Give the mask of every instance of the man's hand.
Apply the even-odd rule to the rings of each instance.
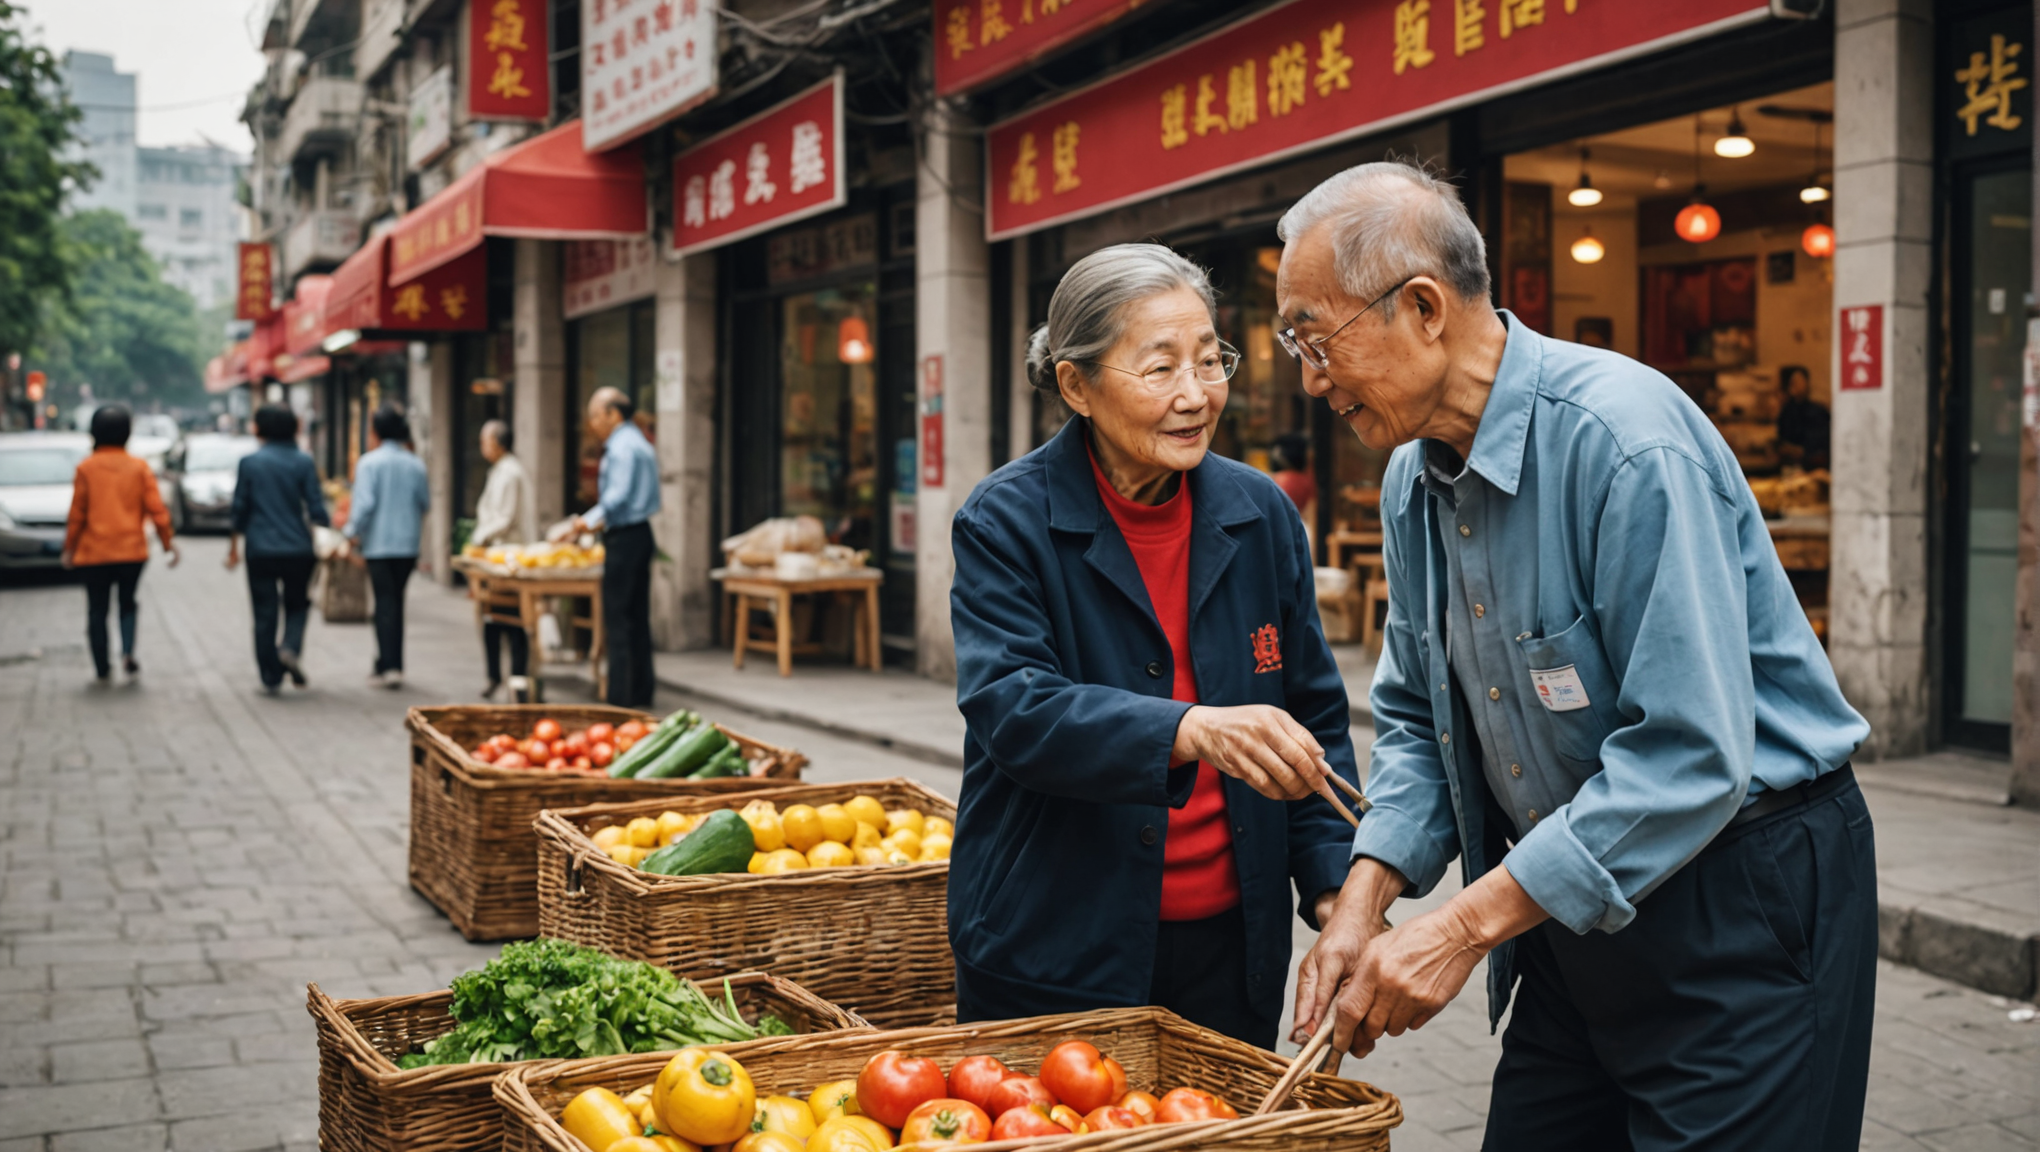
[[[224,561],[224,567],[230,571],[236,568],[240,560],[239,549],[239,539],[237,535],[230,540],[229,546]]]
[[[1324,750],[1310,731],[1281,709],[1269,705],[1199,706],[1190,707],[1179,723],[1172,753],[1177,762],[1204,761],[1224,774],[1240,780],[1264,796],[1279,800],[1298,800],[1315,793],[1331,798],[1333,794],[1328,778],[1333,771],[1324,758]]]
[[[1322,896],[1316,908],[1322,933],[1299,966],[1295,1013],[1295,1043],[1305,1043],[1315,1032],[1342,983],[1355,971],[1368,944],[1387,927],[1382,913],[1408,886],[1407,881],[1394,869],[1374,859],[1364,857],[1356,862],[1328,910]]]

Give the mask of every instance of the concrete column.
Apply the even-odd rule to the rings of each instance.
[[[432,578],[445,585],[451,582],[450,554],[453,522],[460,512],[453,506],[455,453],[452,440],[456,399],[454,388],[451,344],[443,340],[430,343],[414,342],[409,345],[409,395],[413,398],[414,438],[428,472],[431,503],[425,523],[421,552],[421,562]]]
[[[945,103],[931,110],[921,130],[922,163],[917,170],[916,251],[916,330],[919,406],[922,422],[938,411],[942,422],[943,482],[931,484],[926,460],[922,460],[916,507],[916,665],[923,676],[953,680],[955,663],[948,602],[954,567],[950,544],[951,519],[977,482],[989,473],[991,424],[989,248],[984,239],[981,142]]]
[[[2013,765],[2009,791],[2014,802],[2029,807],[2040,807],[2040,311],[2029,305],[2026,353],[2024,363],[2017,550],[2018,575],[2015,590],[2014,619],[2012,749]],[[2040,270],[2040,236],[2035,236],[2033,252],[2033,267]],[[2034,207],[2040,212],[2040,191],[2035,192]],[[2036,36],[2040,36],[2040,13],[2036,13]]]
[[[1012,242],[1012,255],[1008,263],[1010,270],[1009,313],[1010,385],[1008,399],[1009,459],[1018,459],[1035,448],[1034,404],[1036,390],[1029,380],[1027,372],[1027,352],[1032,329],[1029,323],[1028,290],[1030,276],[1028,243],[1023,239]]]
[[[515,331],[515,392],[512,418],[519,459],[530,474],[536,491],[536,507],[541,530],[565,515],[566,439],[573,430],[566,417],[565,329],[561,304],[560,247],[555,241],[519,240],[515,243],[514,327]]]
[[[1869,759],[1917,753],[1927,745],[1931,712],[1926,653],[1928,594],[1927,520],[1930,386],[1928,299],[1932,281],[1932,5],[1930,0],[1841,0],[1837,3],[1834,305],[1837,311],[1863,305],[1883,306],[1883,385],[1873,390],[1835,390],[1833,409],[1833,525],[1830,604],[1830,654],[1844,693],[1874,726],[1861,755]],[[1841,325],[1837,324],[1832,378],[1840,382]]]
[[[652,521],[662,559],[654,560],[651,622],[655,646],[668,651],[709,647],[714,640],[715,589],[707,573],[721,561],[713,534],[712,484],[716,438],[717,375],[716,266],[714,255],[702,254],[676,262],[662,261],[658,267],[655,324],[657,448],[660,465],[662,510]]]

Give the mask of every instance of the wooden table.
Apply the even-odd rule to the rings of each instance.
[[[1339,529],[1332,532],[1327,539],[1327,559],[1331,567],[1350,569],[1353,565],[1349,562],[1348,553],[1372,554],[1377,560],[1383,545],[1383,533],[1380,529],[1364,530]]]
[[[598,697],[605,697],[607,684],[606,647],[602,598],[602,571],[599,567],[572,569],[506,569],[467,557],[454,557],[452,567],[467,577],[475,604],[477,623],[499,623],[525,630],[530,654],[528,676],[534,687],[534,701],[542,697],[541,677],[546,655],[540,639],[539,620],[545,613],[547,600],[559,597],[579,597],[589,600],[588,614],[569,616],[568,628],[585,628],[591,636],[587,657],[587,671]]]
[[[854,569],[847,573],[800,580],[785,580],[768,571],[740,571],[722,567],[711,571],[710,578],[722,583],[725,596],[724,632],[732,637],[734,668],[743,669],[746,651],[755,650],[776,653],[780,676],[791,676],[793,654],[821,652],[821,644],[793,641],[792,600],[797,596],[861,591],[853,622],[853,664],[879,672],[882,668],[879,614],[879,590],[884,578],[882,570],[871,568]],[[775,616],[773,633],[768,637],[752,635],[749,613],[753,607],[769,607]]]

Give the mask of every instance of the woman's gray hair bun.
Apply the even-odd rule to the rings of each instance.
[[[1199,295],[1216,324],[1215,296],[1205,270],[1163,245],[1142,243],[1113,245],[1099,250],[1078,261],[1062,278],[1049,303],[1047,323],[1033,331],[1028,344],[1026,363],[1028,382],[1041,391],[1059,392],[1056,365],[1065,360],[1073,362],[1087,381],[1096,380],[1096,362],[1117,344],[1123,332],[1122,314],[1127,306],[1146,298],[1188,287]]]

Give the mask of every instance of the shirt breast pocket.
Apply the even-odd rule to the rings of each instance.
[[[1541,715],[1553,749],[1566,760],[1598,762],[1602,743],[1614,729],[1618,687],[1611,672],[1597,631],[1584,615],[1565,628],[1551,635],[1522,637],[1516,640],[1524,662],[1523,676],[1529,696],[1540,706],[1528,710]]]

